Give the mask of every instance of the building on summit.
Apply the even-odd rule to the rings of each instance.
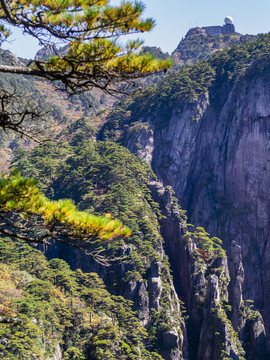
[[[202,29],[204,29],[207,35],[220,35],[231,34],[235,33],[235,27],[233,23],[233,19],[231,16],[227,16],[224,20],[225,24],[222,26],[212,26],[202,27]]]

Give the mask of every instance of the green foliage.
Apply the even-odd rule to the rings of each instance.
[[[168,57],[169,59],[169,54],[167,52],[165,53],[159,48],[155,46],[144,46],[141,52],[144,53],[150,53],[154,58],[166,60]]]
[[[2,212],[1,217],[6,224],[6,228],[1,228],[0,232],[22,239],[28,240],[34,242],[44,242],[44,239],[52,237],[61,242],[66,233],[68,239],[64,241],[78,247],[86,248],[87,252],[97,260],[102,260],[99,256],[95,257],[94,251],[99,251],[102,247],[102,243],[120,236],[130,236],[131,232],[128,228],[123,226],[119,220],[112,220],[110,216],[102,217],[79,211],[75,206],[71,200],[67,200],[51,201],[42,194],[38,188],[36,180],[21,177],[17,170],[13,170],[9,176],[3,176],[0,180],[0,204]],[[16,233],[19,225],[20,233]],[[93,245],[93,250],[90,249]]]
[[[120,83],[141,77],[159,70],[165,70],[171,65],[171,61],[161,60],[155,60],[149,55],[139,55],[138,50],[143,42],[139,40],[131,40],[123,44],[118,39],[123,35],[138,33],[148,31],[155,25],[152,18],[142,19],[142,13],[145,6],[140,2],[126,1],[114,6],[107,0],[88,1],[84,0],[46,0],[46,2],[37,0],[10,2],[3,0],[0,7],[1,24],[0,28],[1,40],[9,34],[3,24],[8,24],[22,28],[24,32],[36,38],[43,44],[50,44],[54,41],[63,42],[67,44],[65,53],[55,51],[50,58],[36,59],[26,66],[10,66],[0,67],[0,71],[5,72],[35,76],[62,83],[64,90],[74,93],[83,92],[96,88],[101,89],[105,92],[117,93],[121,90],[116,87],[115,83]]]
[[[117,257],[126,242],[132,250],[126,259],[140,276],[145,276],[153,258],[157,258],[161,240],[158,230],[159,209],[151,198],[147,185],[153,174],[148,166],[117,145],[110,143],[95,143],[74,137],[72,147],[64,146],[61,150],[33,149],[33,159],[29,160],[22,151],[18,156],[18,165],[25,171],[41,180],[43,188],[53,200],[48,199],[38,188],[36,181],[13,171],[10,176],[3,176],[0,181],[0,194],[1,218],[4,222],[1,232],[19,238],[42,243],[49,237],[65,242],[69,241],[77,248],[77,239],[92,245],[98,253],[105,247],[106,253]],[[0,335],[8,339],[7,346],[3,349],[5,358],[42,359],[52,355],[59,344],[64,352],[64,358],[77,359],[99,359],[156,360],[161,358],[158,354],[148,351],[144,346],[148,334],[132,310],[132,303],[119,296],[111,296],[96,274],[83,274],[79,270],[74,273],[63,261],[55,259],[48,262],[42,256],[21,243],[10,243],[9,239],[5,239],[4,250],[1,254],[10,270],[16,272],[19,280],[7,279],[9,291],[19,291],[15,301],[4,306],[3,311],[4,322],[1,326]],[[154,60],[150,54],[137,55],[141,41],[128,41],[125,46],[118,42],[119,36],[135,32],[149,31],[153,25],[152,19],[142,20],[141,15],[144,7],[141,2],[125,1],[117,6],[111,6],[107,0],[95,1],[22,1],[9,3],[3,0],[0,7],[1,20],[22,27],[24,32],[36,37],[44,43],[56,38],[68,42],[66,52],[42,59],[37,58],[25,67],[25,62],[18,68],[0,63],[0,71],[33,75],[62,83],[64,90],[74,93],[91,89],[96,87],[106,92],[125,91],[122,87],[124,80],[129,84],[132,80],[160,70],[166,70],[172,63],[168,60]],[[73,98],[76,109],[80,111],[81,97]],[[28,271],[24,277],[18,273],[22,271],[22,263]],[[123,239],[131,234],[128,225],[132,228],[133,234],[127,242]],[[126,226],[119,221],[112,220],[110,216],[118,216]],[[77,203],[85,212],[79,211],[74,205],[73,200]],[[4,28],[0,28],[3,36],[8,35]],[[115,87],[116,81],[121,83],[121,89]],[[59,199],[72,197],[73,201]],[[116,237],[116,242],[106,241]]]
[[[30,134],[40,140],[45,140],[59,138],[59,134],[68,124],[72,123],[75,129],[80,123],[89,117],[89,122],[94,122],[94,113],[100,109],[100,105],[97,94],[93,95],[89,93],[82,95],[75,95],[69,98],[61,92],[57,92],[52,96],[53,87],[47,81],[37,81],[36,78],[19,75],[9,74],[2,74],[0,82],[0,99],[4,92],[13,94],[15,90],[16,96],[5,110],[14,112],[14,108],[20,111],[24,108],[29,110],[27,104],[28,102],[32,106],[38,106],[38,111],[47,115],[33,121],[26,117],[23,122],[22,130],[26,133]],[[1,147],[0,154],[0,172],[8,173],[8,166],[13,156],[15,150],[32,147],[33,145],[29,138],[22,138],[21,136],[6,128],[5,131],[0,128],[0,143]],[[14,60],[14,55],[7,51],[0,50],[1,57],[0,63],[8,64]],[[62,135],[66,138],[70,135],[66,133]],[[45,163],[40,164],[46,167]],[[78,106],[80,110],[76,110]]]
[[[156,360],[161,358],[158,354],[150,352],[144,348],[144,342],[148,335],[145,329],[140,323],[132,309],[132,302],[118,296],[112,296],[105,288],[103,281],[94,273],[84,273],[80,270],[73,272],[63,260],[55,259],[48,261],[42,253],[20,241],[13,241],[8,238],[0,238],[0,262],[0,284],[0,317],[9,321],[0,325],[0,337],[7,339],[7,344],[0,349],[4,354],[4,359],[13,359],[26,360],[35,357],[41,360],[52,356],[58,345],[63,349],[64,359],[78,359],[83,360],[89,358],[94,360],[115,359],[129,359]],[[56,278],[61,271],[61,278],[65,278],[66,287]],[[24,269],[27,264],[27,273]],[[9,299],[12,293],[13,300]]]
[[[222,304],[217,304],[217,307],[211,312],[215,315],[214,316],[221,320],[226,327],[226,330],[231,342],[235,345],[236,351],[236,353],[239,357],[239,359],[244,360],[245,352],[243,348],[243,346],[239,339],[239,335],[238,334],[234,329],[231,322],[228,318],[225,310]],[[228,350],[224,345],[224,343],[221,343],[221,351],[222,359],[226,359],[229,354],[228,355]]]
[[[161,239],[158,231],[159,227],[156,214],[159,215],[159,211],[152,199],[147,184],[154,175],[149,166],[140,159],[133,155],[126,149],[114,143],[108,142],[94,142],[84,139],[85,135],[81,138],[78,133],[73,146],[60,145],[56,148],[45,149],[41,147],[37,147],[29,152],[21,151],[17,154],[15,163],[26,177],[33,173],[39,180],[44,191],[56,199],[69,197],[76,202],[80,208],[96,215],[105,215],[117,218],[133,232],[129,239],[125,239],[125,243],[131,245],[133,250],[128,260],[135,262],[137,271],[142,275],[150,265],[152,259],[157,257],[157,252]],[[118,256],[123,244],[123,240],[108,243],[107,249],[108,253]],[[45,162],[48,166],[42,166]],[[47,173],[52,174],[49,178]]]
[[[164,350],[163,339],[162,335],[164,331],[166,331],[170,330],[169,324],[170,320],[169,321],[168,314],[164,310],[160,312],[153,310],[152,309],[149,323],[147,327],[150,339],[150,340],[153,344],[155,351],[161,352],[160,351]]]
[[[85,360],[85,356],[83,355],[82,351],[75,347],[72,347],[65,351],[63,360]]]
[[[162,239],[159,233],[158,218],[161,214],[157,204],[153,200],[147,185],[151,179],[155,177],[149,166],[120,145],[110,142],[95,142],[88,140],[88,130],[83,128],[70,138],[70,146],[60,144],[55,148],[46,149],[38,147],[30,151],[19,151],[14,162],[20,169],[25,177],[34,172],[46,194],[53,194],[54,199],[69,196],[78,204],[79,208],[96,215],[104,215],[116,217],[131,229],[132,233],[130,237],[110,242],[106,249],[106,254],[113,258],[118,258],[123,252],[123,245],[129,245],[130,251],[120,260],[127,268],[126,277],[122,278],[112,270],[111,274],[110,288],[120,293],[128,280],[143,281],[148,278],[150,265],[154,259],[160,261],[158,254]],[[133,336],[133,348],[123,337],[113,333],[111,338],[104,339],[100,342],[94,343],[99,345],[97,352],[101,358],[113,359],[118,358],[112,350],[108,351],[108,347],[114,342],[116,351],[123,347],[129,352],[127,345],[135,351],[136,344],[140,344],[139,333],[144,334],[135,319],[125,308],[125,302],[123,298],[117,308],[113,304],[109,294],[98,277],[93,274],[86,274],[76,271],[77,277],[81,294],[89,309],[97,307],[101,310],[110,305],[110,316],[113,320],[112,325],[116,325],[116,312],[118,316],[118,323],[130,328],[130,336]],[[168,304],[170,291],[168,276],[170,276],[168,263],[162,262],[162,298],[161,305],[164,310],[159,315],[160,321],[164,324],[158,329],[159,338],[162,339],[162,330],[171,328],[171,317],[179,318],[179,314],[172,314]],[[54,259],[53,265],[55,273],[51,283],[70,293],[78,291],[72,282],[71,286],[60,270],[64,267]],[[40,166],[40,161],[51,165],[51,169]],[[150,343],[156,341],[154,332],[148,339]],[[161,344],[153,347],[160,352],[163,348]],[[147,354],[146,358],[155,359],[160,357]],[[48,181],[47,173],[52,171],[51,181]],[[111,323],[107,331],[111,331]],[[141,330],[138,333],[136,327]],[[112,300],[117,303],[116,298]]]
[[[102,130],[102,137],[108,139],[119,140],[127,128],[124,125],[130,125],[140,117],[146,118],[154,113],[158,113],[160,118],[165,122],[169,117],[175,105],[182,101],[193,102],[200,96],[207,92],[207,91],[215,79],[216,73],[215,68],[210,65],[205,59],[192,66],[183,67],[180,71],[170,73],[157,85],[152,85],[146,88],[139,94],[132,99],[127,99],[123,100],[112,110],[108,116],[107,121]]]
[[[189,242],[194,241],[197,247],[194,251],[194,255],[204,262],[213,262],[217,257],[226,258],[226,251],[222,247],[222,242],[219,238],[215,237],[210,238],[208,233],[206,232],[204,228],[200,227],[196,227],[194,232],[186,231],[184,237],[188,243]]]

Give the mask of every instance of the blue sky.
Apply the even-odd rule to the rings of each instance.
[[[199,26],[218,25],[222,25],[225,17],[229,15],[233,17],[235,26],[237,31],[243,34],[253,34],[270,32],[270,0],[259,0],[255,1],[247,0],[227,0],[223,1],[215,0],[143,0],[146,5],[145,17],[152,17],[156,20],[157,26],[149,33],[140,35],[140,38],[145,39],[145,45],[154,46],[158,46],[164,51],[171,53],[177,46],[181,39],[191,27]],[[29,58],[33,58],[39,47],[38,41],[32,38],[24,36],[15,28],[11,39],[15,39],[10,43],[6,43],[3,47],[10,50],[18,56]],[[119,2],[118,0],[112,0],[113,4]]]

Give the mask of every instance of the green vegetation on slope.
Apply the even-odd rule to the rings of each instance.
[[[78,129],[74,123],[64,131],[70,143],[59,143],[58,145],[45,148],[40,146],[28,151],[22,150],[18,151],[14,161],[24,176],[32,176],[39,180],[42,190],[53,199],[71,198],[81,210],[85,210],[95,215],[107,215],[120,220],[123,224],[131,229],[132,233],[128,238],[118,238],[105,244],[106,255],[115,260],[115,265],[125,265],[126,269],[123,276],[121,272],[110,269],[110,280],[109,289],[117,293],[122,294],[128,282],[133,281],[140,283],[147,281],[151,270],[151,263],[160,262],[160,274],[162,285],[160,302],[161,308],[159,312],[153,310],[150,315],[150,334],[149,338],[157,351],[163,351],[162,333],[176,326],[180,332],[181,318],[177,306],[173,307],[170,303],[171,288],[170,290],[171,278],[168,262],[161,259],[162,237],[160,236],[158,219],[161,215],[158,206],[153,200],[147,185],[155,176],[147,164],[116,143],[90,141],[95,131],[80,120]],[[130,249],[123,257],[123,249]]]
[[[140,323],[135,314],[131,309],[132,303],[119,296],[112,296],[105,288],[103,281],[94,273],[84,273],[80,270],[71,271],[69,265],[62,260],[58,259],[47,260],[43,254],[21,241],[12,241],[8,238],[0,238],[0,300],[0,337],[2,341],[0,348],[0,356],[4,359],[20,360],[33,359],[43,360],[52,357],[59,346],[66,360],[82,360],[90,358],[94,360],[133,360],[137,359],[152,360],[161,360],[160,356],[145,349],[144,342],[148,336],[146,330]]]
[[[122,135],[127,131],[131,124],[140,120],[150,117],[153,121],[156,115],[165,122],[171,116],[172,111],[176,109],[181,112],[181,107],[183,103],[194,103],[201,96],[209,92],[210,104],[214,111],[218,111],[223,105],[226,100],[226,89],[231,88],[240,79],[244,77],[248,79],[252,76],[268,70],[270,65],[270,34],[259,36],[259,39],[253,42],[247,42],[241,45],[234,45],[229,49],[217,52],[207,60],[202,60],[191,66],[183,66],[179,71],[168,74],[158,85],[151,85],[138,94],[134,94],[133,98],[127,98],[122,100],[107,116],[107,121],[102,130],[100,138],[105,139],[120,140]]]
[[[205,34],[203,28],[195,28],[190,30],[187,34],[184,39],[181,40],[177,47],[172,54],[172,58],[176,61],[177,64],[193,64],[200,60],[209,58],[211,55],[217,51],[226,49],[230,47],[235,44],[239,45],[245,42],[253,41],[257,39],[259,35],[242,35],[237,33],[233,34],[210,36]]]
[[[86,210],[95,215],[107,214],[118,219],[131,229],[132,235],[124,242],[133,246],[132,259],[136,264],[135,270],[142,274],[149,268],[152,259],[158,257],[157,251],[160,246],[161,238],[158,231],[159,226],[155,212],[159,214],[158,208],[151,198],[147,184],[154,175],[149,166],[140,159],[131,154],[128,150],[114,143],[108,142],[94,142],[87,140],[81,140],[73,146],[62,144],[56,147],[45,148],[37,147],[28,152],[20,150],[15,158],[15,163],[24,176],[31,176],[39,180],[43,191],[54,199],[72,198],[81,210]],[[108,251],[116,254],[123,245],[123,240],[108,243]]]

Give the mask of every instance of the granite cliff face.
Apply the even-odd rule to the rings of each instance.
[[[210,360],[223,358],[238,359],[263,359],[267,356],[266,337],[263,320],[259,312],[253,309],[251,302],[243,299],[242,285],[244,280],[244,273],[242,262],[240,246],[232,241],[230,257],[213,256],[212,259],[203,257],[196,239],[187,233],[188,226],[185,217],[172,196],[173,192],[170,186],[164,187],[160,182],[153,182],[149,185],[155,200],[160,204],[164,216],[161,221],[161,231],[165,241],[165,248],[170,258],[178,293],[186,306],[188,316],[187,329],[189,349],[188,353],[189,359],[203,359]]]
[[[246,75],[241,77],[231,86],[224,84],[220,96],[219,107],[215,107],[208,92],[202,95],[195,101],[179,101],[166,117],[158,111],[134,124],[134,130],[125,141],[131,151],[147,160],[164,184],[172,186],[182,207],[188,211],[189,221],[197,226],[204,226],[208,232],[221,238],[231,258],[229,265],[231,280],[229,299],[232,309],[232,324],[235,329],[243,328],[239,314],[242,310],[243,300],[253,299],[255,308],[261,311],[268,335],[270,328],[270,243],[269,239],[270,173],[270,124],[270,73],[266,70],[259,75],[249,76],[248,70]],[[167,230],[171,252],[171,260],[176,271],[175,281],[180,283],[180,291],[190,289],[189,278],[182,273],[187,272],[189,267],[185,265],[186,259],[179,260],[183,254],[183,246],[175,243],[175,235],[170,235],[171,229]],[[212,276],[207,292],[214,289],[218,279]],[[204,351],[204,358],[212,358],[205,355],[208,350],[203,350],[200,344],[199,353]],[[186,300],[188,305],[190,297],[186,295]],[[250,322],[249,329],[255,328]],[[210,295],[206,295],[211,303]]]

